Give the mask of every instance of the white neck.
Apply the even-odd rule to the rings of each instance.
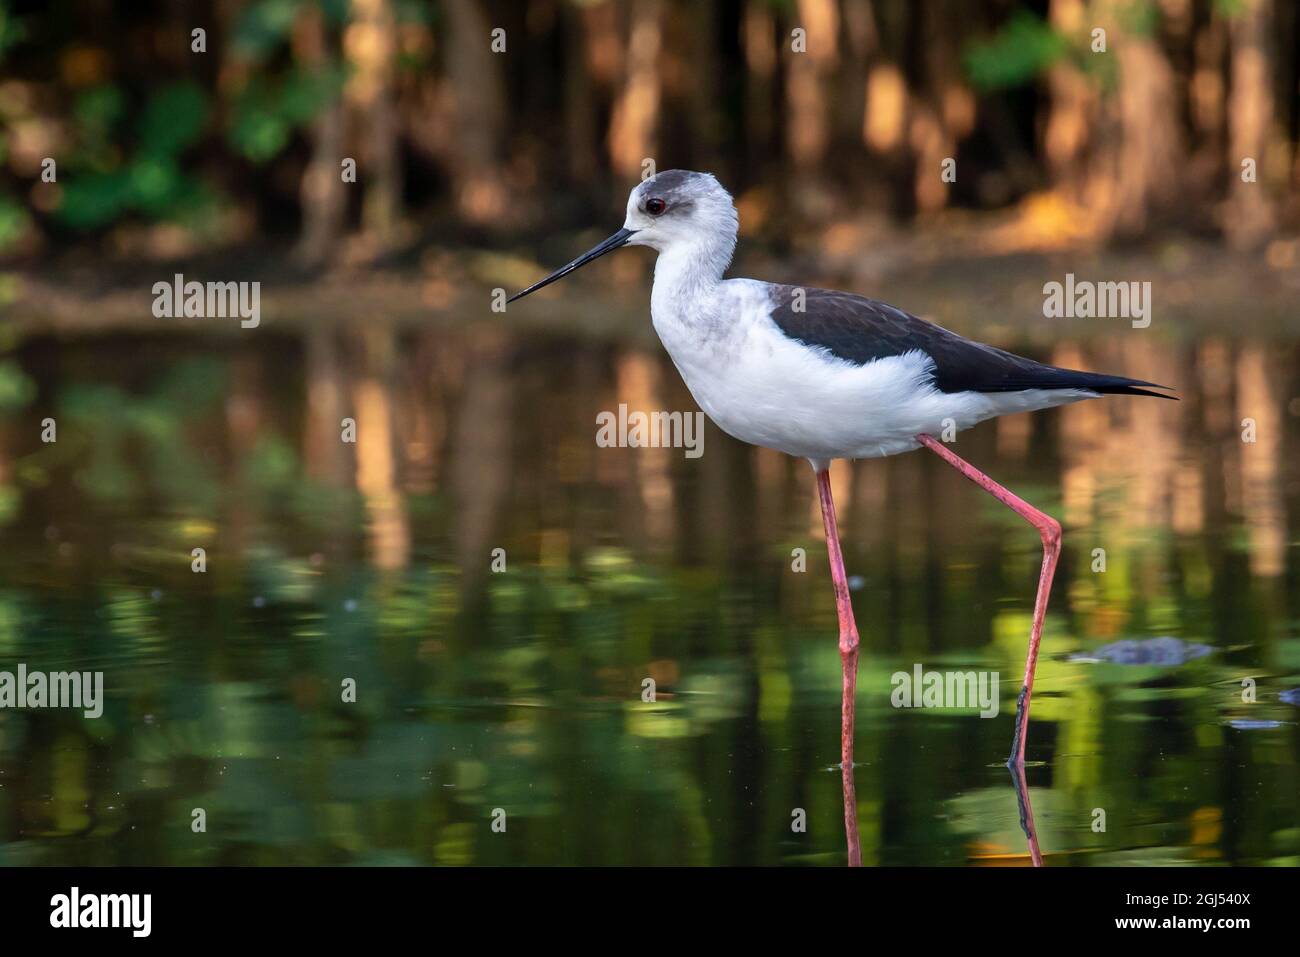
[[[734,236],[711,235],[691,241],[674,242],[659,253],[655,266],[653,296],[668,295],[674,298],[707,292],[719,283],[731,260],[735,244]]]

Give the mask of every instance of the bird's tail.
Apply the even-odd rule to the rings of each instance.
[[[1061,369],[1057,369],[1061,380],[1067,380],[1055,388],[1080,388],[1103,394],[1150,396],[1165,399],[1178,400],[1178,396],[1165,394],[1173,389],[1169,387],[1146,381],[1126,377]]]

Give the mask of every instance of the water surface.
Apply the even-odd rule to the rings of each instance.
[[[0,443],[0,668],[102,670],[108,699],[98,720],[74,711],[0,711],[0,862],[7,864],[844,864],[838,749],[839,671],[835,617],[811,473],[805,463],[736,444],[709,425],[699,459],[672,449],[598,449],[595,416],[613,408],[695,410],[671,365],[656,347],[480,329],[398,332],[374,322],[363,328],[315,329],[305,341],[273,334],[33,340],[9,353]],[[1064,343],[1039,358],[1150,378],[1179,388],[1184,402],[1120,398],[986,424],[962,436],[956,450],[1065,524],[1064,550],[1045,634],[1029,736],[1027,784],[1047,865],[1300,863],[1300,709],[1286,692],[1300,685],[1297,524],[1300,516],[1300,353],[1295,342],[1227,336],[1185,344],[1134,335]],[[862,640],[855,781],[865,864],[1027,865],[1015,790],[1004,767],[1040,555],[1035,533],[936,459],[922,452],[836,469],[834,480]],[[999,672],[1001,713],[892,708],[890,675],[915,667]],[[1207,654],[1145,658],[1096,650],[1160,637],[1208,647]],[[57,420],[57,443],[40,442],[42,418]],[[356,420],[356,443],[342,441],[345,417]],[[193,572],[193,548],[205,549],[206,572]]]

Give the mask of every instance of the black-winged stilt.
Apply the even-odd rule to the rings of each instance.
[[[711,174],[672,169],[648,178],[630,192],[624,227],[585,254],[507,300],[512,302],[625,245],[646,245],[658,251],[650,304],[654,327],[696,401],[722,430],[742,441],[806,458],[816,474],[836,600],[843,673],[841,753],[852,864],[857,814],[849,821],[858,639],[840,545],[828,471],[831,459],[883,457],[925,446],[1029,522],[1040,533],[1043,557],[1008,767],[1022,770],[1033,680],[1051,584],[1061,545],[1061,526],[962,459],[935,437],[1004,414],[1042,409],[1108,394],[1172,397],[1147,390],[1168,388],[1140,380],[1057,368],[971,341],[884,303],[849,293],[722,277],[733,257],[739,221],[731,196]]]

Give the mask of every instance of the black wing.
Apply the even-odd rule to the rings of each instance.
[[[1047,365],[965,338],[880,301],[838,291],[773,284],[775,303],[771,318],[786,336],[810,346],[825,348],[836,357],[861,365],[874,360],[920,350],[934,361],[934,385],[943,392],[1004,392],[1031,389],[1085,389],[1100,393],[1143,395],[1171,398],[1139,387],[1168,388],[1136,379],[1064,369]],[[795,310],[802,292],[802,311]]]

